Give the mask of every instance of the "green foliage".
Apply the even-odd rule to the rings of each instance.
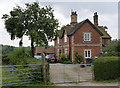
[[[9,54],[4,54],[0,55],[2,56],[2,64],[5,65],[16,65],[21,64],[19,65],[26,64],[40,64],[41,62],[41,61],[35,58],[32,58],[31,53],[29,47],[24,48],[20,47],[22,48],[18,48],[14,50],[14,51]]]
[[[2,51],[0,54],[8,54],[13,51],[16,47],[11,46],[7,45],[0,45],[0,46],[2,50],[0,50],[1,51]]]
[[[3,15],[2,19],[5,19],[5,27],[7,30],[7,31],[11,36],[11,40],[14,40],[16,37],[21,39],[19,44],[21,47],[22,43],[22,39],[23,35],[27,35],[31,41],[31,53],[33,58],[34,54],[34,47],[35,45],[39,46],[43,45],[47,46],[48,45],[48,41],[52,41],[55,37],[56,35],[56,31],[58,27],[58,21],[59,20],[55,19],[53,12],[54,11],[50,6],[42,7],[40,9],[39,3],[35,2],[31,4],[27,3],[25,4],[25,8],[23,8],[19,6],[15,7],[11,12],[10,10],[10,15],[6,14]]]
[[[60,56],[60,61],[58,62],[65,64],[72,64],[72,62],[71,62],[69,58],[68,60],[68,55],[66,55],[63,53],[61,53]]]
[[[27,56],[24,48],[19,48],[17,49],[16,49],[10,54],[8,56],[10,64],[13,65],[23,64],[27,64],[26,60],[24,59],[28,57]]]
[[[67,61],[63,61],[63,64],[74,64],[69,60]]]
[[[119,57],[103,57],[96,59],[94,62],[94,74],[95,80],[99,81],[102,80],[110,80],[115,79],[119,77],[120,77],[120,69],[119,71],[120,63],[119,65],[120,61]]]
[[[64,53],[60,53],[60,62],[63,63],[63,61],[67,61],[65,60],[67,59],[65,54]]]
[[[8,54],[4,54],[0,55],[2,56],[2,64],[4,65],[8,65],[9,63],[10,58],[9,60],[8,55]]]
[[[81,64],[79,63],[84,62],[83,57],[81,55],[80,56],[78,52],[76,52],[75,55],[77,63]]]
[[[19,48],[17,47],[6,45],[0,45],[2,47],[2,51],[1,49],[2,53],[1,51],[2,63],[3,65],[7,65],[10,64],[10,56],[11,58],[10,54],[14,51],[15,52],[14,50],[17,50]],[[31,60],[30,56],[31,58],[31,52],[30,47],[24,47],[26,57],[29,57],[29,59],[26,58],[26,59],[28,62],[30,58]],[[18,51],[19,53],[19,50]],[[8,56],[9,56],[9,57],[8,58]]]
[[[103,50],[104,54],[102,55],[107,56],[118,56],[118,52],[120,51],[120,41],[116,40],[111,40],[113,41],[109,41],[107,45],[105,45],[107,46],[103,48]],[[106,54],[104,53],[107,52]]]

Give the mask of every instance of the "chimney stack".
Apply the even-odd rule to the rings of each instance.
[[[97,12],[95,12],[93,17],[94,19],[94,25],[97,26],[98,26],[98,17]]]
[[[77,16],[76,11],[74,12],[73,10],[71,13],[71,24],[70,22],[71,26],[73,26],[77,24]]]

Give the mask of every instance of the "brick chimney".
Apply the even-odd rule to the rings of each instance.
[[[70,22],[71,26],[73,26],[77,24],[77,16],[76,11],[74,12],[73,10],[71,13],[71,24]]]
[[[94,25],[97,26],[98,26],[98,17],[97,12],[95,12],[93,17],[94,19]]]

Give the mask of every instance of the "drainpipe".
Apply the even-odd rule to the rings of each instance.
[[[69,58],[72,62],[71,57],[71,36],[67,36],[69,37]]]

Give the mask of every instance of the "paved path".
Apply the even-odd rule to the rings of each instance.
[[[100,83],[88,82],[82,82],[80,83],[69,83],[59,84],[55,84],[55,86],[118,86],[118,83]]]
[[[59,84],[55,84],[55,86],[118,86],[118,83],[99,83],[87,82],[83,82],[81,83],[69,83]]]

